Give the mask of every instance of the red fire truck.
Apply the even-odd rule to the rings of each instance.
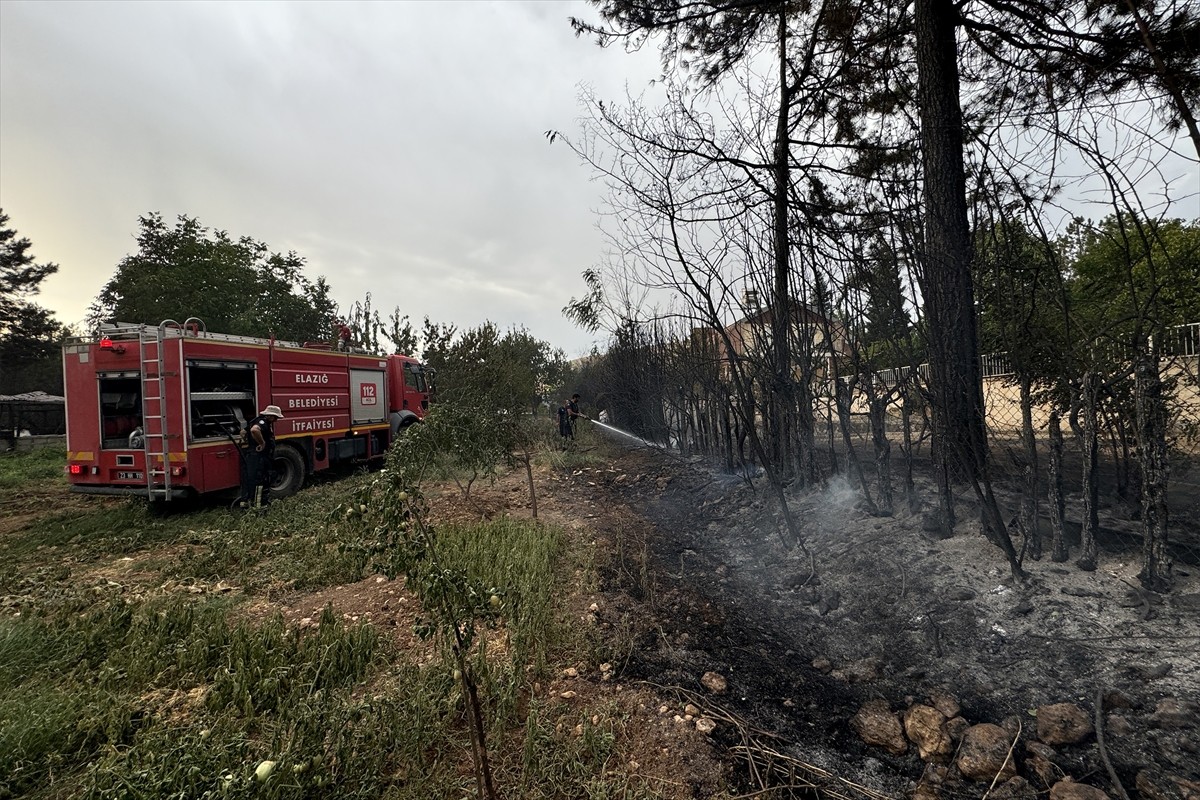
[[[232,489],[241,485],[241,455],[238,445],[242,427],[268,405],[278,405],[285,416],[275,423],[276,444],[272,494],[279,498],[299,490],[308,475],[340,464],[378,460],[402,429],[425,416],[431,386],[421,362],[407,356],[334,351],[326,344],[287,342],[207,332],[202,321],[192,318],[181,324],[168,320],[157,326],[119,324],[103,326],[99,341],[73,342],[64,347],[68,477],[72,491],[91,494],[132,495],[162,501]]]

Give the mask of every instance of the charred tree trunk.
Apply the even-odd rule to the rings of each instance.
[[[1153,340],[1147,352],[1140,352],[1135,368],[1135,398],[1138,433],[1138,458],[1140,466],[1142,523],[1144,540],[1142,568],[1138,579],[1146,590],[1157,592],[1167,592],[1171,586],[1171,564],[1166,553],[1168,516],[1167,489],[1169,468],[1166,444],[1166,410],[1163,385],[1156,346]]]
[[[1032,417],[1032,403],[1031,380],[1028,376],[1022,376],[1020,383],[1020,401],[1022,417],[1022,437],[1024,448],[1024,465],[1023,470],[1024,486],[1020,514],[1020,524],[1025,536],[1028,556],[1038,561],[1042,555],[1042,543],[1038,517],[1038,457]]]
[[[838,415],[848,466],[850,471],[860,486],[868,512],[874,516],[878,515],[878,509],[871,495],[870,488],[863,471],[854,446],[850,424],[851,402],[854,383],[838,379],[835,390]]]
[[[790,454],[793,400],[792,360],[790,351],[791,319],[790,276],[790,245],[788,235],[788,198],[790,182],[788,122],[790,102],[790,94],[787,70],[787,25],[786,4],[780,3],[778,30],[779,105],[776,126],[773,210],[774,275],[771,323],[772,327],[773,385],[767,395],[774,425],[771,429],[769,451],[775,458],[774,469],[783,471],[781,478],[786,481],[792,469]]]
[[[912,414],[911,405],[913,388],[905,387],[902,401],[902,432],[903,438],[902,453],[904,457],[905,470],[904,475],[904,486],[906,501],[910,514],[916,514],[920,508],[920,503],[915,488],[913,477],[913,449],[912,426]]]
[[[1069,549],[1065,540],[1064,517],[1065,506],[1063,488],[1063,452],[1064,442],[1058,411],[1052,411],[1048,422],[1050,443],[1048,471],[1048,499],[1052,540],[1051,560],[1058,563],[1066,562],[1069,557]]]
[[[1097,565],[1098,495],[1097,459],[1098,455],[1098,431],[1097,406],[1098,379],[1094,371],[1088,371],[1083,378],[1081,413],[1083,417],[1082,448],[1083,463],[1082,476],[1083,511],[1080,558],[1076,563],[1079,568],[1088,571],[1094,571]]]
[[[986,455],[983,398],[973,291],[970,267],[973,256],[966,201],[963,132],[956,39],[958,11],[953,0],[915,0],[915,36],[924,187],[925,240],[923,292],[928,323],[934,437],[943,467],[952,473],[943,479],[982,479]]]
[[[868,392],[869,412],[872,435],[875,452],[876,476],[880,497],[879,510],[881,514],[889,516],[893,513],[894,502],[891,481],[890,458],[891,446],[886,434],[886,417],[887,395],[878,396],[872,387]]]

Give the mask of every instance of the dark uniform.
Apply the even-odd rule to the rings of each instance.
[[[275,445],[275,437],[273,426],[275,419],[273,415],[264,413],[250,420],[246,429],[247,445],[241,495],[238,502],[245,507],[262,506],[269,505],[269,493],[273,478],[272,468]],[[263,443],[260,451],[251,431],[257,426],[262,437]]]
[[[580,394],[573,394],[567,405],[567,412],[571,428],[572,439],[574,436],[576,421],[581,415],[579,408]]]
[[[565,447],[568,439],[573,440],[574,436],[574,431],[569,409],[569,404],[564,403],[558,410],[558,422],[560,435],[562,438]]]

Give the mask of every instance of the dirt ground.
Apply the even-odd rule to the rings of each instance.
[[[1015,798],[1121,798],[1200,798],[1200,542],[1181,540],[1197,529],[1194,519],[1173,532],[1175,589],[1165,597],[1143,593],[1136,584],[1140,543],[1136,522],[1118,518],[1117,507],[1103,509],[1100,563],[1096,572],[1082,572],[1072,562],[1027,561],[1028,581],[1013,582],[1000,552],[985,541],[976,524],[962,523],[954,536],[941,541],[924,530],[921,514],[874,518],[859,506],[856,491],[839,479],[789,499],[805,535],[804,548],[785,546],[778,520],[761,487],[708,465],[647,448],[606,444],[586,454],[588,466],[535,473],[540,519],[568,530],[577,549],[590,550],[597,581],[562,599],[571,617],[606,641],[607,661],[557,665],[553,677],[530,688],[578,716],[599,709],[619,727],[624,762],[612,768],[639,776],[664,797]],[[327,605],[349,621],[370,620],[407,647],[423,647],[411,634],[417,604],[400,582],[374,576],[354,584],[307,593],[286,592],[253,601],[244,614],[281,613],[292,625],[313,626]],[[531,512],[522,470],[473,491],[473,501],[465,504],[451,487],[431,495],[434,522]],[[982,777],[963,772],[981,722],[1000,731],[1000,761]],[[1087,724],[1079,736],[1054,737],[1048,729],[1056,704],[1070,704]],[[941,748],[907,727],[910,716],[934,708]],[[960,519],[974,519],[970,497],[961,497]],[[1015,495],[1000,489],[1001,505],[1015,509]],[[217,584],[187,590],[223,593],[232,588]],[[1079,520],[1080,508],[1068,506],[1068,517]]]
[[[616,631],[631,628],[634,641],[619,678],[681,689],[718,726],[708,738],[747,786],[816,784],[830,797],[1035,797],[1067,778],[1107,793],[1070,795],[1061,784],[1050,797],[1085,796],[1200,797],[1200,542],[1175,544],[1175,589],[1167,596],[1148,595],[1136,585],[1140,540],[1136,522],[1116,518],[1117,507],[1103,510],[1099,569],[1084,573],[1069,562],[1027,561],[1028,581],[1013,582],[1000,552],[985,541],[977,524],[964,523],[950,540],[929,539],[919,514],[874,518],[858,507],[856,492],[840,480],[790,499],[805,531],[807,553],[784,545],[774,515],[761,490],[706,465],[642,448],[626,450],[608,464],[552,478],[542,507],[585,524],[610,555],[596,618]],[[915,704],[943,711],[953,752],[921,757],[916,746],[866,744],[853,718],[872,700],[893,718]],[[967,726],[991,722],[1006,732],[1007,764],[982,779],[963,778],[958,767]],[[1092,728],[1070,743],[1048,731],[1057,704],[1071,704]],[[959,500],[960,519],[978,518],[969,497]],[[1015,510],[1016,497],[1001,490],[1001,505]],[[726,688],[715,691],[705,674],[717,674]]]

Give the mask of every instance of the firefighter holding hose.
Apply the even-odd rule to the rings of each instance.
[[[272,480],[272,465],[275,446],[274,421],[284,417],[278,405],[268,405],[260,414],[249,422],[246,429],[246,453],[241,496],[239,498],[239,506],[244,508],[269,506],[269,493]]]

